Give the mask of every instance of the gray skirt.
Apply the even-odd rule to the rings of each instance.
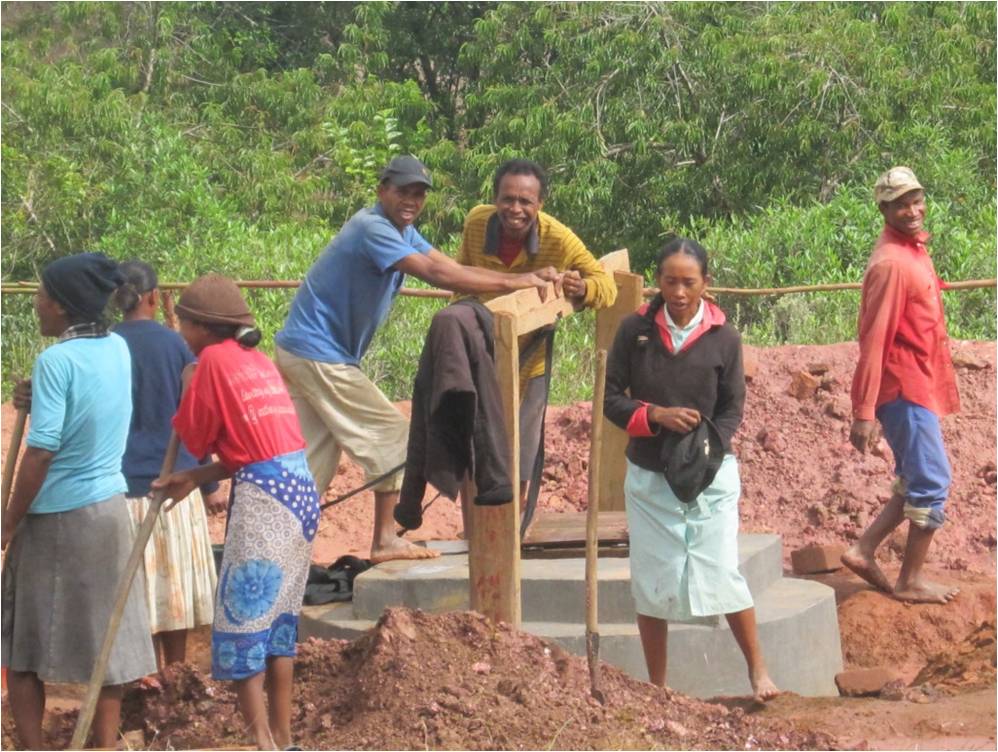
[[[12,671],[33,672],[44,682],[88,683],[113,609],[115,592],[134,543],[125,496],[118,494],[104,501],[61,513],[26,515],[10,545],[4,564],[2,590],[2,665]],[[157,671],[144,594],[141,567],[135,577],[111,653],[104,685],[124,684]]]

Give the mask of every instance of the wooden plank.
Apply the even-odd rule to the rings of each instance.
[[[519,481],[519,357],[516,332],[516,315],[501,310],[495,314],[495,359],[510,447],[510,475],[513,488],[513,502],[495,507],[470,505],[471,529],[469,537],[469,579],[471,607],[495,621],[505,621],[518,628],[521,622],[519,522],[520,518]]]
[[[599,508],[601,512],[625,509],[623,490],[626,472],[625,453],[628,438],[625,432],[605,419],[601,406],[593,405],[592,419],[604,421],[600,453],[601,475],[599,485]],[[642,304],[643,279],[640,275],[616,270],[614,276],[618,291],[617,298],[613,306],[596,312],[596,348],[610,350],[620,322]]]
[[[586,528],[586,512],[539,512],[535,516],[535,520],[528,530],[523,542],[523,546],[560,546],[581,548],[585,544]],[[605,512],[601,510],[598,522],[597,537],[601,546],[629,542],[629,537],[627,526],[626,513],[622,511]]]
[[[602,267],[608,274],[612,274],[617,271],[630,272],[629,257],[629,253],[627,249],[621,249],[602,256],[598,261]]]
[[[555,296],[554,286],[549,283],[546,301],[541,301],[538,291],[534,288],[525,289],[489,300],[485,304],[494,314],[503,312],[515,317],[514,329],[517,336],[529,333],[539,328],[553,323],[562,317],[571,314],[574,310],[572,304],[563,296]]]

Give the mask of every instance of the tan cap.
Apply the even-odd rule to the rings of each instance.
[[[878,179],[874,188],[874,196],[876,204],[890,202],[913,190],[924,190],[911,169],[904,166],[896,166],[883,173]]]

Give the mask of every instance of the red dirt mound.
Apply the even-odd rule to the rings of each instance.
[[[911,685],[930,685],[947,693],[952,694],[976,688],[996,686],[996,662],[998,655],[996,648],[996,622],[992,620],[982,622],[959,643],[933,657],[917,675]]]
[[[836,740],[823,733],[801,733],[789,722],[761,719],[742,710],[696,700],[637,681],[606,664],[601,667],[606,706],[590,698],[586,659],[570,655],[555,645],[470,612],[435,615],[399,608],[387,610],[373,631],[353,642],[312,640],[300,646],[296,672],[293,728],[306,749],[617,749],[621,748],[792,749],[833,749]],[[247,743],[230,690],[204,677],[197,668],[180,666],[160,690],[130,690],[125,697],[124,730],[141,729],[149,749],[219,748]],[[68,742],[74,713],[67,713],[56,726],[65,738],[52,739],[60,747]],[[5,749],[9,740],[9,719],[5,718]]]

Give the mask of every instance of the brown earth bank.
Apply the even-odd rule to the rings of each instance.
[[[467,613],[432,616],[393,608],[374,631],[357,642],[310,642],[301,646],[296,687],[297,731],[305,748],[487,748],[491,749],[722,748],[995,749],[995,479],[996,475],[995,342],[953,342],[963,410],[941,421],[955,476],[945,525],[935,537],[927,568],[933,578],[961,587],[960,596],[950,605],[905,605],[874,591],[846,571],[814,576],[836,590],[845,668],[888,666],[901,673],[905,687],[881,698],[804,698],[787,694],[761,709],[736,698],[707,704],[630,679],[609,666],[602,670],[609,700],[605,708],[589,700],[585,660],[564,655],[558,647]],[[874,454],[860,455],[848,445],[850,379],[857,351],[855,345],[794,346],[749,350],[757,366],[749,384],[745,420],[735,442],[743,482],[742,529],[781,534],[788,568],[790,551],[808,543],[848,543],[858,535],[888,497],[892,473],[890,451],[882,444]],[[189,665],[175,671],[161,691],[129,689],[124,717],[129,747],[178,748],[247,745],[228,686],[208,680],[208,630],[200,629],[193,638]],[[578,403],[549,409],[546,425],[547,460],[539,504],[547,512],[585,509],[591,406]],[[343,553],[368,554],[372,521],[372,494],[366,492],[325,512],[314,552],[315,561],[327,563]],[[78,687],[52,686],[46,726],[56,747],[67,744],[82,690]],[[461,532],[460,511],[455,503],[441,498],[426,511],[423,528],[409,535],[416,540],[457,538]],[[345,461],[326,494],[330,499],[364,482],[360,469]],[[896,575],[904,538],[900,530],[880,552],[888,577]],[[3,449],[5,457],[14,411],[3,405]],[[4,711],[2,747],[12,748],[10,716]],[[790,393],[796,374],[803,371],[814,378],[796,380],[813,389]],[[224,518],[211,520],[216,541],[224,535]]]

